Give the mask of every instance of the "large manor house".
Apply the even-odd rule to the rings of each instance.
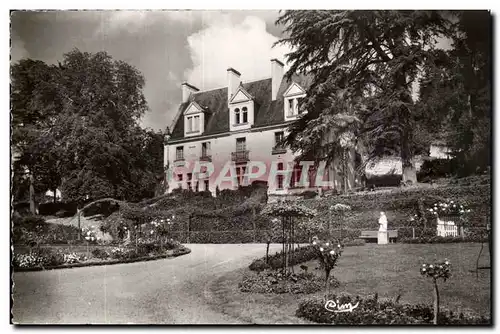
[[[315,175],[318,167],[311,167],[308,171],[309,176],[307,184],[300,182],[304,168],[294,161],[296,155],[280,142],[286,136],[288,126],[300,117],[299,105],[311,82],[310,77],[303,75],[295,75],[289,80],[285,79],[283,63],[273,58],[270,62],[270,77],[255,81],[243,82],[241,74],[235,69],[227,68],[227,87],[203,91],[188,83],[182,83],[182,100],[171,128],[171,134],[165,144],[165,166],[183,165],[168,178],[168,191],[178,188],[215,192],[218,185],[219,190],[235,188],[243,184],[250,162],[257,161],[266,165],[266,172],[255,180],[268,182],[268,193],[273,194],[291,194],[307,190],[352,188],[355,181],[353,167],[353,154],[349,154],[349,167],[346,179],[342,177],[342,168],[338,168],[338,162],[325,166],[322,180],[319,184]],[[228,162],[236,176],[236,182],[216,182],[217,175]],[[197,176],[199,170],[195,169],[195,161],[212,163],[215,171],[210,177],[202,178]]]

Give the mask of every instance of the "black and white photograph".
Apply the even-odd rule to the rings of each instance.
[[[10,9],[9,113],[10,190],[10,328],[31,325],[286,325],[361,327],[371,326],[448,327],[493,327],[493,208],[492,201],[494,12],[488,9],[374,9],[157,9],[153,10],[99,9]]]

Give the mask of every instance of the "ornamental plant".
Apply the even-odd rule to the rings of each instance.
[[[84,227],[82,230],[82,234],[83,234],[86,241],[87,247],[87,258],[91,257],[90,256],[90,254],[89,247],[90,243],[93,243],[97,241],[97,235],[94,229],[94,226],[92,226],[89,228]]]
[[[322,241],[315,237],[312,242],[312,244],[317,253],[321,268],[323,268],[325,272],[325,293],[328,294],[330,286],[329,285],[330,274],[331,272],[337,264],[337,262],[342,253],[343,249],[342,245],[338,242],[326,241]]]
[[[340,227],[339,235],[341,241],[342,239],[342,224],[344,217],[345,212],[352,210],[350,209],[352,208],[348,205],[338,203],[334,205],[333,204],[330,208],[330,211],[334,213],[339,213],[340,217],[339,222],[339,229]],[[330,233],[330,230],[328,230],[328,233]]]
[[[450,201],[435,203],[433,207],[429,208],[428,211],[436,216],[451,216],[462,217],[471,212],[471,211],[466,205],[450,200]]]
[[[277,222],[281,221],[282,248],[283,264],[282,270],[285,275],[290,262],[293,263],[293,255],[295,240],[295,227],[296,223],[295,219],[314,217],[316,215],[316,211],[305,206],[295,201],[284,201],[266,204],[261,214],[277,218]],[[293,273],[293,265],[291,270]]]
[[[432,279],[434,290],[434,317],[433,324],[438,324],[439,306],[439,299],[438,280],[441,279],[445,282],[449,278],[451,277],[451,264],[446,258],[445,261],[440,263],[428,264],[425,263],[421,265],[420,271],[421,275]]]

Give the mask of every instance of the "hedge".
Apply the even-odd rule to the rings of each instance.
[[[278,269],[283,267],[283,256],[282,251],[273,255],[269,256],[267,265],[265,257],[261,258],[255,260],[250,264],[249,269],[253,271],[261,271],[265,269]],[[296,248],[293,252],[293,254],[290,258],[289,266],[291,266],[313,260],[318,258],[318,254],[316,250],[313,246],[310,245],[302,247]]]
[[[432,324],[433,316],[433,310],[431,306],[420,304],[401,304],[396,300],[378,300],[377,295],[365,299],[344,294],[339,296],[335,295],[329,295],[326,300],[334,301],[341,305],[350,303],[358,306],[351,312],[332,312],[325,307],[326,303],[325,298],[311,298],[300,302],[296,314],[299,318],[304,318],[317,323],[341,325],[395,325],[418,324]],[[491,324],[491,320],[483,316],[479,317],[472,315],[459,314],[448,311],[440,312],[439,325],[450,325],[467,324],[486,325]],[[336,309],[332,304],[330,308]]]

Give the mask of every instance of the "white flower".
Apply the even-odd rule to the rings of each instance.
[[[431,265],[429,265],[430,268],[434,268],[433,267],[432,263]]]
[[[321,252],[324,251],[324,250],[321,246],[320,249]]]
[[[331,253],[330,254],[334,255],[335,253],[335,251],[333,250],[329,252]]]
[[[470,208],[469,210],[468,208],[467,212],[471,212]]]
[[[460,210],[460,213],[464,213],[464,210]]]
[[[342,247],[340,246],[342,245],[338,244],[338,248]]]
[[[175,215],[174,216],[173,214],[172,219],[175,219]]]
[[[424,268],[421,270],[425,272],[426,270],[426,268]]]
[[[449,261],[445,261],[445,264],[448,265],[449,265]]]
[[[317,244],[316,241],[313,241],[312,244],[315,245]]]
[[[454,203],[453,199],[452,201],[451,199],[450,203]]]
[[[153,234],[155,232],[152,230],[151,229],[150,234]]]
[[[328,247],[329,245],[328,241],[325,245]]]

